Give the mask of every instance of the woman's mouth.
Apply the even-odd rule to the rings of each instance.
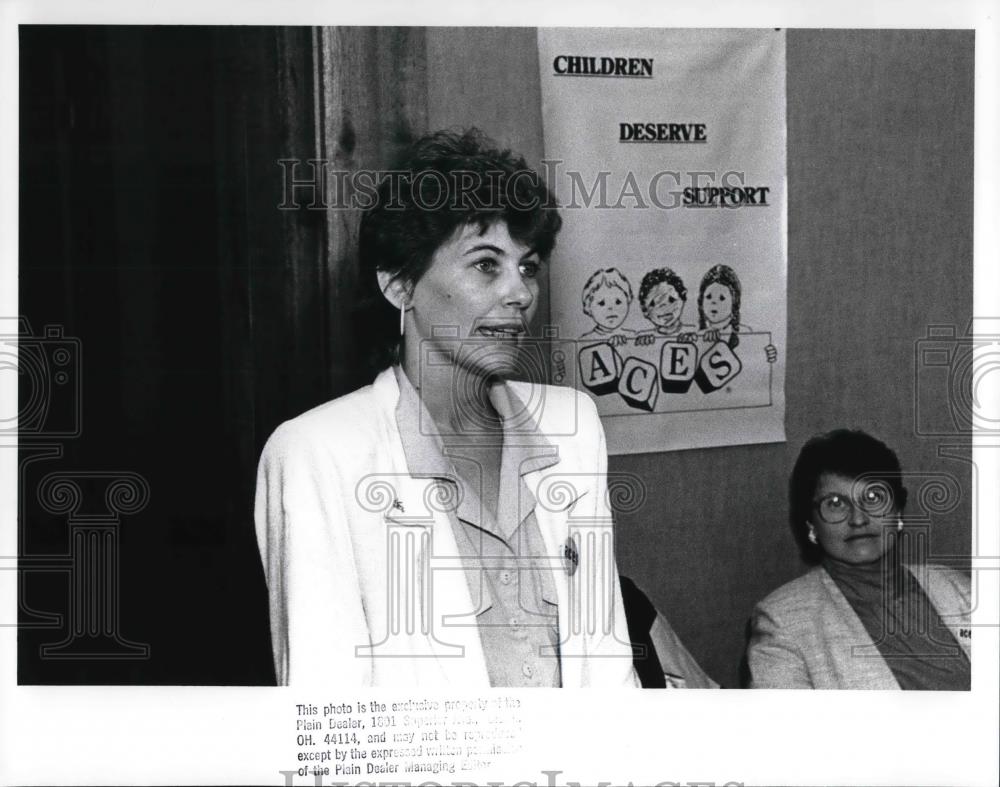
[[[500,339],[516,339],[525,333],[523,327],[519,325],[515,326],[482,326],[478,328],[476,332],[481,335],[489,338]]]

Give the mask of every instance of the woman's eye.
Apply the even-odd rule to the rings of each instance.
[[[604,307],[606,304],[606,303],[603,299],[599,301],[598,304],[600,307]]]
[[[615,303],[615,304],[619,306],[622,305],[622,301],[620,298],[616,298]]]
[[[889,498],[888,492],[880,486],[873,486],[865,491],[865,498],[866,504],[870,507],[878,507],[886,504]]]
[[[839,496],[835,495],[827,498],[827,505],[835,509],[843,508],[845,504],[845,499]]]
[[[475,262],[474,267],[481,272],[488,273],[495,271],[497,264],[496,260],[491,258],[485,258]]]
[[[523,275],[528,278],[535,278],[540,270],[540,264],[535,261],[526,261],[521,263],[520,267]],[[604,305],[603,300],[601,305]]]

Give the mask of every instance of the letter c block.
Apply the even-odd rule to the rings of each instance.
[[[633,357],[626,358],[618,386],[618,392],[627,403],[634,408],[650,411],[654,409],[658,393],[657,369],[654,365],[643,360]]]
[[[623,366],[622,359],[615,349],[608,343],[603,342],[586,346],[579,351],[578,357],[581,379],[586,388],[596,395],[604,395],[617,390]]]
[[[719,389],[728,383],[738,375],[742,368],[740,360],[726,343],[720,341],[716,343],[703,354],[698,370],[695,375],[695,379],[703,393],[709,393]]]
[[[696,345],[692,343],[667,342],[662,346],[660,360],[660,384],[664,393],[684,393],[689,389],[698,367],[698,353]]]

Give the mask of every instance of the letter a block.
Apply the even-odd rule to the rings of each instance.
[[[664,393],[685,393],[689,388],[697,370],[698,353],[696,345],[692,343],[665,342],[662,348],[660,359],[660,383]]]
[[[742,368],[740,360],[726,343],[718,342],[705,352],[700,361],[698,370],[695,375],[695,379],[702,392],[707,393],[720,389],[738,375]]]
[[[650,411],[654,409],[658,393],[657,368],[652,364],[634,357],[630,357],[626,359],[618,386],[618,392],[627,403],[634,408]]]
[[[622,359],[614,348],[608,343],[600,343],[586,346],[579,351],[578,358],[582,383],[596,395],[604,395],[617,390],[623,366]]]

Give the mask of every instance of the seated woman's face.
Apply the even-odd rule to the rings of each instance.
[[[538,254],[511,237],[506,222],[498,221],[481,233],[478,225],[465,225],[437,249],[427,270],[414,286],[410,299],[417,336],[421,339],[421,363],[432,351],[439,360],[442,352],[453,357],[455,363],[483,376],[506,377],[516,372],[518,356],[517,346],[526,337],[529,324],[537,308],[541,262]]]
[[[866,564],[880,559],[885,551],[887,544],[884,534],[886,528],[895,526],[900,513],[892,503],[891,495],[884,484],[877,482],[867,484],[857,483],[850,477],[825,472],[819,477],[814,494],[811,520],[821,547],[831,558],[852,564]]]

